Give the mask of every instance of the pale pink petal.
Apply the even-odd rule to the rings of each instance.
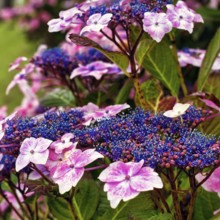
[[[110,13],[106,13],[108,14],[105,14],[100,18],[99,23],[103,25],[107,25],[111,19],[113,15]]]
[[[173,108],[174,111],[179,112],[185,112],[190,106],[190,104],[186,103],[187,104],[177,103],[176,103]]]
[[[85,166],[100,158],[104,158],[102,157],[104,156],[93,149],[90,149],[83,151],[77,158],[76,162],[75,167],[80,168]]]
[[[42,165],[46,164],[47,161],[49,156],[49,150],[46,150],[46,151],[38,153],[39,152],[34,152],[34,153],[30,155],[30,161],[35,164],[44,164]]]
[[[64,194],[64,193],[69,191],[71,188],[76,186],[79,181],[82,177],[84,173],[84,168],[80,168],[82,169],[73,169],[67,173],[62,177],[58,179],[56,179],[53,181],[59,185],[59,190],[60,194]]]
[[[30,154],[28,153],[36,147],[36,145],[35,138],[31,137],[32,138],[26,138],[22,143],[20,148],[20,152],[23,154]]]
[[[91,15],[87,21],[87,25],[91,25],[99,21],[99,19],[103,16],[99,13],[97,13],[92,15]]]
[[[67,175],[65,174],[71,171],[71,169],[70,165],[64,162],[62,162],[58,164],[53,173],[53,178],[60,178],[65,175]]]
[[[156,188],[161,188],[163,187],[163,183],[162,183],[161,179],[156,172],[154,172],[152,168],[146,167],[145,167],[141,169],[141,170],[138,174],[131,177],[130,185],[132,188],[133,189],[140,192],[143,191],[153,190],[154,186]]]
[[[26,155],[20,154],[17,158],[16,160],[15,167],[16,172],[18,172],[25,167],[30,163],[30,160],[29,155]]]
[[[86,27],[82,28],[81,32],[80,30],[80,35],[82,35],[87,32],[90,32],[92,28],[90,27],[92,26],[84,26]]]
[[[124,163],[120,161],[112,163],[109,167],[108,167],[102,171],[98,178],[99,179],[103,182],[111,183],[114,182],[120,182],[124,180],[125,180],[126,174],[124,171]]]
[[[35,151],[39,152],[43,152],[49,147],[52,142],[51,140],[43,138],[37,138],[36,141],[36,146]]]
[[[164,111],[163,115],[170,118],[178,117],[179,116],[176,112],[172,110],[169,110],[165,112]]]

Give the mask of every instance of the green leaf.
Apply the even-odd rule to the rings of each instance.
[[[116,98],[115,104],[122,104],[126,102],[129,96],[131,90],[133,86],[133,83],[131,79],[127,79],[127,81],[126,81],[121,89],[118,94]]]
[[[204,59],[202,63],[202,65],[199,72],[198,81],[198,90],[202,91],[204,87],[208,78],[209,74],[211,71],[212,66],[214,62],[220,51],[220,29],[219,27],[215,35],[211,41],[209,45]]]
[[[143,67],[147,70],[156,78],[166,87],[170,90],[172,95],[174,96],[178,96],[179,89],[180,85],[180,82],[177,71],[177,63],[176,63],[172,52],[168,44],[165,40],[158,44],[157,44],[151,49],[149,53],[147,53],[143,60]]]
[[[130,75],[127,73],[127,69],[129,64],[129,60],[127,56],[119,52],[116,52],[108,51],[104,49],[98,44],[90,39],[86,37],[77,35],[75,34],[70,34],[69,38],[74,44],[82,46],[87,46],[92,47],[96,49],[102,53],[114,63],[117,64],[120,69],[128,76]]]
[[[158,81],[154,79],[150,80],[148,80],[145,82],[141,84],[141,88],[143,92],[144,98],[149,109],[153,110],[154,112],[158,112],[157,111],[159,104],[160,99],[163,94],[163,92],[160,86]]]
[[[154,209],[154,204],[151,198],[150,193],[141,193],[139,196],[125,203],[126,202],[121,202],[117,208],[112,210],[109,206],[109,201],[107,201],[106,196],[103,195],[99,198],[101,198],[100,203],[98,210],[97,210],[100,214],[95,216],[94,220],[104,220],[108,219],[115,220],[122,220],[133,219],[137,220],[156,219],[163,219],[163,218],[159,218],[161,217],[161,213]],[[173,218],[169,218],[170,220]],[[167,220],[168,218],[165,218]]]
[[[48,197],[48,206],[53,217],[57,219],[58,220],[73,220],[73,217],[70,211],[67,201],[65,199],[61,198]]]
[[[84,180],[80,181],[75,190],[76,191],[75,195],[77,204],[80,210],[83,220],[90,220],[93,216],[95,212],[98,205],[99,199],[99,189],[95,181],[86,179],[88,180]]]
[[[156,45],[156,41],[154,41],[146,37],[147,38],[142,39],[140,42],[135,55],[136,57],[136,59],[139,65],[141,66],[143,62],[145,57],[150,50]]]
[[[213,215],[213,212],[220,208],[220,199],[217,194],[218,193],[208,192],[202,189],[199,193],[195,204],[193,216],[193,220],[206,220],[210,219]]]
[[[219,87],[220,75],[218,74],[214,74],[209,76],[204,88],[204,92],[205,91],[211,94],[212,94],[218,98],[219,100],[220,98],[220,85]]]
[[[44,97],[40,100],[41,104],[41,105],[50,107],[67,106],[75,106],[75,99],[71,92],[71,91],[64,89],[54,89],[53,91],[49,93]]]

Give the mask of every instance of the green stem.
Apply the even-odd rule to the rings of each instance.
[[[82,215],[79,207],[75,198],[75,195],[72,199],[72,204],[75,212],[75,216],[76,215],[78,220],[83,220],[83,216]]]
[[[127,206],[128,202],[126,202],[119,208],[121,209],[118,209],[116,213],[113,217],[112,220],[116,220],[117,217],[123,209]]]

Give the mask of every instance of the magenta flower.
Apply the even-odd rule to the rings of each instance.
[[[63,161],[57,164],[57,166],[54,172],[52,177],[55,183],[59,184],[59,192],[62,194],[68,191],[73,187],[75,187],[84,174],[85,169],[84,167],[99,158],[103,158],[103,156],[99,153],[94,150],[96,149],[91,149],[85,150],[83,153],[80,149],[76,149],[74,150],[66,153],[65,155],[66,159]]]
[[[166,33],[170,32],[172,29],[172,24],[168,19],[167,15],[164,13],[159,13],[149,12],[144,13],[143,26],[144,31],[148,33],[155,41],[160,42]]]
[[[214,192],[218,193],[219,198],[220,196],[220,167],[218,167],[211,175],[202,185],[203,188],[207,191]],[[200,182],[206,177],[201,174],[197,174],[196,177],[196,179]]]
[[[105,183],[104,190],[107,194],[108,200],[110,200],[110,204],[112,208],[116,208],[121,200],[127,201],[136,197],[142,192],[146,191],[153,190],[154,187],[158,188],[162,188],[163,184],[160,178],[156,172],[154,172],[152,168],[148,167],[142,167],[144,163],[144,159],[137,163],[134,162],[124,163],[120,161],[113,163],[102,172],[98,178]]]
[[[48,149],[50,145],[52,142],[51,140],[43,138],[37,138],[30,137],[32,138],[26,138],[22,143],[20,149],[20,153],[16,161],[15,167],[17,172],[24,168],[25,167],[31,162],[35,164],[46,164],[49,155],[49,151]]]
[[[172,23],[175,28],[186,30],[190,33],[192,33],[194,25],[194,22],[204,22],[201,16],[193,11],[193,10],[188,8],[186,4],[182,1],[178,1],[178,2],[175,6],[171,4],[168,4],[167,7],[167,15],[169,19]]]
[[[76,7],[72,8],[64,11],[61,11],[59,14],[59,18],[50,20],[48,23],[47,23],[49,27],[48,31],[51,32],[57,32],[63,30],[64,30],[70,26],[76,19],[77,21],[77,15],[83,14],[82,13],[82,11],[81,11]]]
[[[65,150],[71,147],[74,148],[76,147],[77,143],[77,142],[74,143],[70,140],[75,137],[74,136],[72,133],[66,133],[68,134],[64,134],[61,138],[61,140],[56,141],[51,144],[51,148],[54,148],[56,154],[60,154],[61,153]]]
[[[89,76],[93,76],[94,77],[98,80],[100,80],[103,75],[106,74],[112,74],[116,73],[117,74],[121,74],[121,72],[119,68],[114,64],[108,63],[106,63],[102,61],[95,61],[85,66],[81,66],[73,70],[70,77],[71,79],[79,75],[83,77]]]
[[[109,22],[111,19],[113,15],[110,13],[109,13],[102,15],[100,13],[96,13],[96,14],[91,15],[87,21],[87,26],[86,26],[81,30],[80,35],[81,35],[86,32],[98,32],[105,27],[107,27]]]

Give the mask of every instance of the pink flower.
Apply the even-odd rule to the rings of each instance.
[[[72,23],[76,22],[77,18],[77,15],[82,14],[82,11],[81,11],[76,7],[72,8],[64,11],[61,11],[59,14],[59,18],[50,20],[47,24],[48,24],[49,28],[48,32],[57,32],[63,30],[64,30],[70,26],[71,26]]]
[[[73,70],[70,77],[71,79],[79,75],[83,77],[89,76],[93,76],[94,77],[98,80],[100,80],[103,75],[106,74],[122,74],[120,70],[115,64],[107,63],[106,63],[102,61],[95,61],[85,66],[81,66]]]
[[[171,4],[168,4],[167,7],[167,15],[169,19],[172,23],[175,28],[187,30],[190,33],[192,33],[194,25],[194,22],[203,22],[203,20],[201,16],[193,11],[193,10],[188,8],[186,4],[182,1],[177,1],[179,2],[175,6]]]
[[[125,109],[130,108],[130,106],[129,105],[125,103],[125,104],[114,105],[108,106],[105,108],[100,108],[96,105],[92,103],[88,103],[88,105],[78,108],[80,110],[84,111],[84,116],[85,122],[82,124],[86,125],[90,125],[90,123],[94,120],[99,120],[103,118],[109,118],[110,116],[114,116],[120,112]]]
[[[218,167],[211,175],[202,185],[202,187],[206,190],[211,192],[215,192],[218,193],[219,198],[220,196],[220,167]],[[206,177],[201,174],[197,174],[196,177],[196,179],[200,182]]]
[[[142,192],[146,191],[153,190],[154,187],[158,188],[162,188],[163,184],[160,178],[156,172],[154,172],[152,168],[148,167],[142,167],[144,163],[144,159],[137,163],[134,162],[124,163],[120,161],[112,163],[111,165],[104,170],[102,172],[98,178],[105,183],[104,190],[107,194],[108,200],[110,200],[110,204],[112,208],[116,208],[121,200],[127,201],[136,197]]]
[[[32,138],[26,138],[22,143],[20,149],[20,153],[16,161],[15,167],[17,172],[24,168],[25,167],[31,162],[35,164],[46,164],[49,154],[49,152],[48,148],[52,142],[51,140],[43,138],[37,138],[30,137]]]
[[[0,164],[0,171],[4,168],[4,164]],[[1,152],[0,155],[0,163],[2,159],[3,158],[3,154]]]
[[[15,75],[13,79],[8,86],[6,90],[6,94],[9,94],[10,90],[17,84],[22,81],[25,81],[26,76],[32,72],[34,71],[35,65],[30,63],[26,65],[19,73]]]
[[[169,110],[165,112],[164,113],[163,115],[167,117],[172,118],[178,117],[184,114],[185,114],[185,113],[190,106],[190,104],[186,103],[187,104],[176,103],[173,108],[172,110]]]
[[[105,27],[107,27],[109,22],[111,19],[113,15],[110,13],[109,13],[102,15],[100,13],[96,13],[96,14],[91,15],[87,21],[87,26],[86,26],[81,30],[80,35],[81,35],[86,32],[98,32]]]
[[[70,140],[75,137],[74,136],[72,133],[66,133],[68,134],[64,134],[61,138],[61,140],[56,141],[52,143],[51,147],[55,149],[55,153],[58,154],[62,153],[65,150],[71,147],[74,148],[76,147],[77,143],[77,142],[74,143]]]
[[[206,52],[205,50],[197,49],[192,49],[190,48],[186,50],[188,51],[179,51],[178,54],[178,59],[180,63],[181,66],[186,66],[188,64],[198,67],[201,67],[203,59],[204,59]],[[214,62],[212,67],[212,71],[216,71],[220,70],[220,54],[219,54]]]
[[[68,191],[73,187],[75,187],[84,174],[85,169],[84,167],[99,158],[103,158],[103,156],[99,153],[94,150],[96,149],[91,149],[85,150],[83,153],[80,149],[76,149],[74,150],[66,153],[66,156],[65,154],[66,159],[58,164],[54,172],[52,177],[55,183],[59,184],[59,192],[62,194]]]
[[[40,173],[35,170],[31,172],[28,177],[29,180],[35,180],[40,179],[43,177],[39,174]],[[49,176],[49,172],[47,168],[43,165],[36,165],[37,169],[41,171],[41,174],[42,172],[45,176]]]
[[[11,71],[17,69],[20,65],[21,62],[26,61],[27,61],[27,58],[25,57],[18,57],[11,65],[10,63],[10,67],[8,71]]]
[[[172,24],[168,19],[167,15],[164,13],[145,12],[143,22],[143,27],[144,31],[148,33],[155,41],[160,42],[166,33],[170,32],[172,29]]]

